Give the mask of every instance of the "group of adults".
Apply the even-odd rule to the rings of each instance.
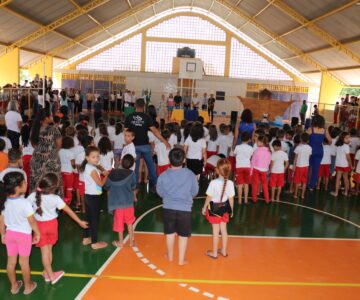
[[[339,123],[339,127],[343,130],[347,128],[352,128],[358,126],[360,123],[360,119],[359,121],[360,116],[359,107],[359,98],[355,96],[351,96],[347,93],[346,96],[342,98],[341,99],[341,104],[337,103],[335,107],[334,116],[334,122],[335,124]],[[358,120],[358,124],[356,124],[357,119]]]
[[[166,98],[167,104],[167,108],[169,117],[174,109],[182,109],[187,110],[191,109],[196,110],[207,110],[211,121],[213,123],[215,103],[217,101],[212,93],[209,98],[207,93],[204,93],[202,97],[199,97],[198,93],[195,92],[193,95],[190,95],[189,91],[185,91],[185,95],[182,97],[179,90],[174,97],[172,93],[169,94],[167,100]],[[162,100],[165,100],[164,95]]]

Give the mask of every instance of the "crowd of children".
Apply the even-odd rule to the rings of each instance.
[[[123,247],[124,224],[128,227],[131,245],[135,244],[133,224],[135,220],[134,205],[138,183],[147,180],[146,165],[140,161],[140,170],[137,178],[135,174],[136,147],[133,142],[137,135],[133,130],[124,128],[123,123],[110,117],[107,125],[101,118],[97,120],[98,125],[96,130],[89,125],[89,119],[86,115],[75,125],[66,120],[61,120],[56,116],[53,121],[53,126],[58,127],[62,135],[62,144],[59,153],[61,168],[61,178],[52,173],[43,174],[34,191],[28,191],[29,164],[34,148],[29,138],[31,121],[26,120],[21,131],[21,150],[7,148],[6,127],[0,127],[0,180],[3,184],[1,190],[1,234],[8,251],[8,274],[13,294],[17,293],[24,283],[26,295],[36,288],[36,284],[30,280],[29,267],[29,258],[32,242],[41,249],[45,281],[55,283],[64,275],[63,271],[53,272],[52,267],[52,248],[58,239],[57,228],[57,211],[62,210],[84,228],[83,245],[90,245],[93,250],[107,247],[107,243],[98,240],[98,233],[103,194],[108,194],[108,211],[114,215],[113,231],[119,236],[112,244],[116,247]],[[207,197],[202,212],[213,228],[213,247],[205,254],[214,259],[221,255],[227,257],[227,236],[226,225],[232,215],[236,185],[239,204],[248,203],[250,186],[252,202],[257,202],[261,190],[266,203],[280,199],[282,190],[287,182],[291,193],[297,199],[299,191],[304,199],[311,175],[310,157],[315,153],[309,142],[312,136],[300,125],[294,128],[286,125],[281,128],[271,128],[266,124],[260,124],[250,132],[240,130],[239,138],[234,142],[234,129],[231,125],[221,124],[217,127],[213,124],[204,125],[200,116],[197,122],[188,122],[161,124],[155,122],[154,126],[161,130],[162,141],[149,131],[149,139],[157,169],[158,180],[156,189],[164,204],[164,230],[167,240],[167,258],[172,262],[174,254],[175,232],[179,237],[179,265],[186,264],[185,255],[188,238],[191,234],[191,211],[193,199],[198,194],[200,175],[207,175],[211,180],[206,192]],[[332,126],[328,128],[329,138],[324,140],[316,188],[328,190],[330,180],[335,174],[333,196],[339,196],[342,180],[344,184],[343,194],[347,196],[351,192],[358,195],[360,182],[360,139],[356,130],[345,132]],[[16,281],[15,268],[18,255],[24,282]],[[76,211],[84,213],[86,221],[81,221],[69,206],[74,205]],[[56,196],[61,180],[64,198]],[[217,252],[221,232],[222,248]],[[356,187],[351,191],[351,179]]]

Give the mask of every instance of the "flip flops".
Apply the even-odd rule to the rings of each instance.
[[[18,287],[16,291],[14,292],[11,291],[11,294],[14,295],[18,294],[23,285],[23,283],[20,279],[20,281],[17,281]]]
[[[30,295],[37,287],[37,283],[36,282],[32,282],[32,288],[30,290],[26,291],[24,290],[23,294],[26,295]]]

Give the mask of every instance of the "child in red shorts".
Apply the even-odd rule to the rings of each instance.
[[[209,208],[210,202],[217,203],[224,203],[229,202],[228,204],[233,212],[233,208],[235,192],[234,183],[228,179],[231,174],[231,163],[226,159],[220,159],[217,164],[216,172],[219,174],[219,178],[211,181],[206,192],[207,196],[205,203],[202,210],[202,213],[212,226],[213,232],[213,237],[212,250],[206,251],[206,255],[216,260],[219,252],[223,257],[228,257],[227,248],[228,241],[227,224],[229,222],[229,218],[233,216],[233,213],[226,212],[222,215],[212,216]],[[222,245],[221,250],[218,250],[219,236],[221,231]]]
[[[316,190],[320,190],[322,179],[324,182],[324,187],[327,192],[328,188],[328,185],[330,176],[331,156],[331,144],[325,137],[323,145],[323,157],[321,161],[319,170],[317,186]]]
[[[275,197],[275,191],[277,187],[277,193],[276,200],[280,202],[280,197],[281,191],[284,185],[285,177],[285,172],[289,165],[289,161],[287,153],[282,150],[282,146],[281,141],[277,139],[273,141],[272,146],[274,150],[271,157],[270,172],[270,178],[269,185],[271,189],[271,201],[274,201]]]
[[[353,175],[353,179],[356,185],[354,194],[357,195],[358,195],[360,184],[360,149],[358,149],[355,155],[355,171]]]
[[[74,142],[73,138],[69,136],[65,136],[62,140],[62,148],[60,149],[59,154],[61,165],[61,173],[63,185],[64,200],[67,205],[70,205],[72,200],[73,185],[74,177],[73,168],[75,168],[75,159],[73,151],[71,150],[74,146]]]
[[[301,198],[304,199],[306,190],[308,171],[309,163],[312,152],[312,148],[308,145],[309,139],[309,134],[303,133],[301,136],[301,143],[294,151],[295,155],[294,162],[295,173],[294,178],[295,187],[294,198],[296,199],[298,196],[298,191],[301,185],[302,191]]]
[[[159,176],[168,169],[170,168],[169,154],[170,150],[171,149],[167,149],[166,145],[162,142],[160,140],[155,146],[154,151],[157,156],[157,163],[158,161],[157,168],[157,175]],[[171,135],[171,134],[169,130],[166,129],[161,132],[163,138],[168,142]]]
[[[57,210],[62,210],[65,212],[84,229],[88,227],[86,222],[81,220],[77,216],[56,193],[59,187],[60,179],[55,173],[47,173],[40,179],[35,193],[30,194],[27,199],[32,204],[35,211],[35,218],[40,231],[40,241],[35,245],[41,249],[42,260],[44,269],[43,275],[45,282],[50,282],[53,284],[57,283],[65,273],[61,271],[54,272],[52,268],[52,249],[58,239],[58,223],[57,219],[58,215]]]
[[[123,247],[123,239],[124,225],[127,224],[128,231],[130,242],[130,246],[135,246],[133,224],[135,222],[134,207],[136,184],[136,177],[134,171],[131,170],[135,162],[134,158],[131,154],[127,154],[122,158],[121,163],[122,169],[113,169],[109,175],[104,187],[109,189],[108,202],[108,209],[110,213],[114,213],[114,218],[113,231],[118,233],[119,239],[111,243],[116,247]]]
[[[249,132],[243,132],[241,135],[241,144],[236,146],[234,152],[236,159],[236,183],[238,187],[238,203],[241,204],[242,202],[242,195],[244,190],[244,199],[246,205],[248,201],[249,184],[251,183],[251,178],[250,174],[251,170],[251,157],[253,153],[254,149],[248,144],[251,138]]]

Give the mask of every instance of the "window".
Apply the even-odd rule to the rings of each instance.
[[[76,69],[79,70],[113,71],[117,70],[132,71],[140,71],[141,59],[141,44],[142,36],[143,35],[139,34],[97,55],[77,65]]]
[[[286,73],[279,69],[264,58],[241,43],[236,39],[232,37],[231,46],[230,71],[230,77],[243,78],[266,80],[293,80]]]
[[[193,16],[177,16],[161,23],[155,26],[147,31],[147,36],[152,37],[162,37],[166,38],[168,37],[175,38],[192,39],[201,40],[222,41],[226,41],[226,33],[221,29],[210,22],[199,17]]]
[[[147,42],[146,49],[146,64],[145,71],[150,72],[161,72],[170,73],[172,69],[173,58],[176,57],[177,49],[186,46],[196,50],[196,58],[200,58],[204,63],[205,75],[224,76],[225,56],[225,46],[204,45],[198,44],[171,43],[159,42]]]

